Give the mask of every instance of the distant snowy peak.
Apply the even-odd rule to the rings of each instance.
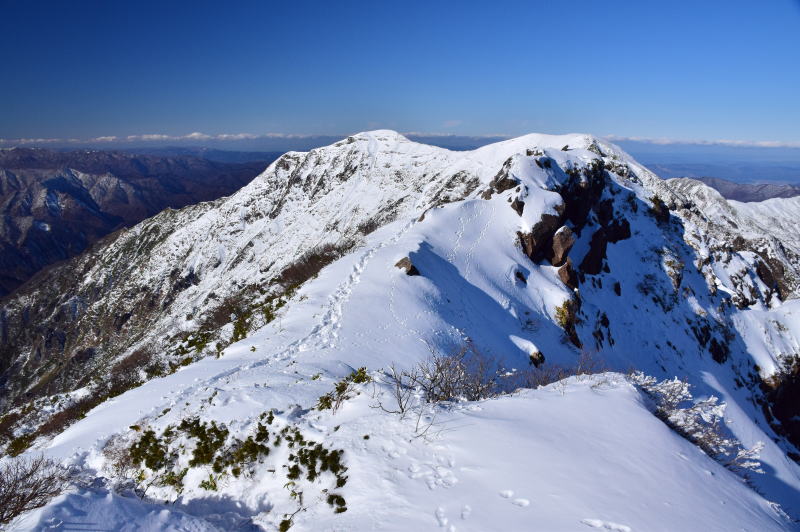
[[[709,177],[694,178],[717,190],[725,197],[732,200],[746,202],[757,202],[775,198],[790,198],[800,196],[800,186],[786,183],[762,183],[758,184],[742,183],[735,182],[719,178]]]

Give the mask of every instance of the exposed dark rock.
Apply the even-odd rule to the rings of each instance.
[[[614,214],[613,202],[614,201],[610,199],[606,199],[599,202],[595,205],[593,209],[601,226],[607,226],[612,219]]]
[[[782,261],[772,256],[760,245],[758,241],[750,241],[740,236],[736,236],[725,249],[729,252],[740,252],[745,251],[755,253],[762,259],[756,266],[756,273],[765,285],[778,296],[779,299],[783,301],[792,294],[795,283],[786,278],[786,269]],[[784,248],[779,242],[778,247],[780,252],[792,256],[791,252]]]
[[[552,244],[548,258],[553,266],[561,266],[566,260],[568,254],[576,240],[575,236],[571,229],[567,226],[563,226],[552,236]]]
[[[619,219],[616,219],[606,227],[605,231],[607,240],[612,243],[615,243],[621,240],[627,239],[631,237],[630,223],[624,217]]]
[[[721,364],[725,362],[728,358],[730,350],[728,344],[720,341],[715,338],[712,338],[709,347],[709,351],[716,362]]]
[[[800,358],[795,357],[784,371],[761,382],[761,389],[764,394],[766,404],[762,405],[766,417],[775,431],[785,436],[796,448],[800,450]],[[796,462],[800,463],[800,456],[796,453],[789,453]]]
[[[670,218],[670,214],[669,207],[665,204],[661,198],[657,196],[653,196],[651,199],[652,205],[650,212],[659,223],[664,223],[668,222]]]
[[[515,278],[517,279],[524,284],[527,284],[527,280],[525,276],[521,271],[517,270],[516,272],[515,270]]]
[[[613,289],[616,295],[619,296],[621,295],[621,286],[619,282],[615,282],[613,286]]]
[[[586,223],[590,211],[597,203],[601,197],[606,184],[606,179],[603,160],[596,159],[588,166],[582,169],[568,169],[569,180],[559,191],[565,204],[564,213],[565,218],[571,222],[573,227],[578,234]]]
[[[606,233],[604,228],[599,228],[592,236],[589,250],[583,259],[579,267],[582,272],[591,275],[598,275],[602,270],[603,262],[606,257],[607,240]]]
[[[774,291],[781,301],[785,300],[789,293],[789,289],[785,279],[785,267],[780,261],[767,257],[762,254],[762,261],[759,262],[756,268],[756,272],[758,276],[770,290]]]
[[[530,233],[526,233],[518,232],[518,237],[524,253],[534,262],[538,262],[543,259],[549,245],[555,232],[561,225],[561,217],[549,214],[543,214],[541,220],[532,228]]]
[[[578,279],[575,271],[572,265],[571,259],[567,258],[565,263],[558,269],[558,274],[561,281],[567,286],[572,289],[576,289],[578,286]]]
[[[395,264],[395,268],[396,267],[405,271],[406,275],[413,276],[420,275],[420,272],[412,262],[409,257],[404,257]]]
[[[521,216],[524,210],[524,207],[525,203],[518,198],[516,198],[511,202],[511,206],[517,213],[517,214]]]
[[[545,363],[545,357],[541,351],[537,350],[532,353],[529,356],[530,363],[537,368],[541,366],[541,365]]]
[[[585,273],[590,275],[594,275],[598,274],[602,271],[609,271],[608,267],[604,265],[608,243],[614,243],[631,237],[630,225],[627,219],[622,218],[621,220],[615,220],[606,227],[600,227],[592,236],[590,243],[590,248],[580,265],[580,270]]]
[[[509,176],[511,166],[513,161],[513,157],[509,157],[495,176],[490,183],[491,190],[484,193],[483,199],[489,199],[493,193],[500,193],[518,186],[520,182],[516,179]]]

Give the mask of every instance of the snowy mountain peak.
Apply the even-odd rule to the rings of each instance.
[[[516,420],[546,399],[559,412],[594,412],[593,416],[533,426],[528,434],[556,464],[557,450],[581,430],[602,437],[607,458],[632,475],[623,455],[643,456],[635,444],[619,447],[603,416],[623,427],[647,425],[661,475],[685,463],[708,468],[727,500],[746,500],[753,530],[786,523],[775,508],[688,442],[662,437],[668,429],[646,409],[640,395],[618,375],[599,376],[592,384],[567,383],[494,402],[458,402],[429,411],[453,424],[457,439],[414,443],[406,423],[380,410],[354,382],[360,367],[380,381],[389,367],[410,369],[434,354],[474,349],[512,374],[531,368],[573,367],[590,356],[612,371],[641,370],[658,378],[685,378],[699,397],[717,396],[726,402],[724,431],[749,450],[763,440],[761,459],[770,471],[750,481],[793,516],[800,516],[798,466],[789,459],[800,439],[793,398],[792,359],[800,344],[797,241],[783,243],[768,225],[790,224],[794,207],[742,207],[691,183],[661,180],[616,147],[588,135],[527,135],[462,153],[411,142],[395,132],[380,130],[356,134],[324,148],[285,154],[248,185],[228,198],[158,215],[118,235],[79,258],[48,273],[39,284],[6,302],[0,321],[0,343],[12,362],[6,372],[7,408],[27,411],[16,431],[29,431],[28,444],[107,473],[109,440],[128,445],[150,433],[169,439],[181,425],[195,432],[213,420],[243,443],[250,433],[297,430],[301,441],[326,442],[346,448],[351,483],[342,492],[352,504],[340,522],[324,503],[323,484],[287,478],[279,461],[249,477],[229,476],[221,489],[214,471],[178,461],[187,470],[180,497],[202,499],[210,486],[243,501],[270,526],[297,508],[288,486],[303,484],[306,495],[295,523],[365,528],[365,515],[378,513],[385,529],[400,529],[393,508],[428,504],[412,487],[419,478],[434,492],[437,507],[409,522],[446,526],[454,511],[447,493],[458,493],[470,508],[493,508],[496,497],[454,487],[460,482],[486,483],[517,509],[540,503],[490,475],[472,475],[477,451],[524,461],[531,458],[494,442],[479,448],[470,443],[471,433],[456,428],[465,423],[511,438],[509,426],[486,419],[513,412]],[[586,504],[579,519],[562,507],[550,523],[552,529],[585,526],[659,528],[658,516],[634,515],[615,505]],[[51,417],[93,397],[109,398],[63,432],[47,432]],[[351,385],[359,390],[338,413],[314,409],[333,388]],[[388,494],[379,511],[366,494],[380,483]],[[112,379],[120,367],[133,368],[134,384]],[[159,497],[176,497],[172,486],[157,487]],[[166,443],[171,452],[189,443],[174,438]],[[269,429],[262,422],[272,414],[278,427]],[[575,488],[566,479],[558,488],[567,494]],[[646,486],[634,483],[631,493],[644,494]],[[521,514],[508,527],[531,522]],[[729,523],[726,512],[713,512],[714,518]],[[647,497],[641,505],[664,504]],[[273,458],[290,454],[281,446]]]

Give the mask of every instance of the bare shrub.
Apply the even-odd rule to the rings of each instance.
[[[416,418],[415,432],[417,437],[426,437],[436,425],[436,403],[455,401],[475,401],[513,392],[523,388],[536,388],[559,382],[563,383],[562,393],[566,386],[566,379],[571,376],[593,374],[605,371],[603,364],[590,351],[583,351],[573,366],[566,367],[544,364],[537,367],[533,365],[521,371],[509,370],[477,349],[471,341],[467,340],[452,353],[442,353],[429,345],[430,357],[408,370],[398,370],[394,364],[388,367],[381,380],[388,388],[388,400],[384,399],[387,394],[376,389],[373,393],[376,403],[371,406],[404,418],[409,414]]]
[[[122,434],[116,434],[108,440],[102,450],[103,455],[110,466],[113,478],[125,480],[133,478],[138,470],[137,466],[132,457],[130,451],[131,442]]]
[[[204,317],[200,324],[199,330],[216,331],[232,321],[232,316],[242,313],[238,306],[238,298],[234,296],[229,296],[224,300]]]
[[[431,354],[426,360],[418,365],[417,370],[413,372],[414,383],[422,392],[427,402],[436,402],[462,400],[474,401],[497,395],[501,391],[497,383],[504,370],[501,366],[477,350],[471,341],[467,340],[453,353],[442,353],[429,346]]]
[[[297,286],[317,275],[323,268],[348,252],[354,247],[354,242],[348,240],[348,242],[324,244],[313,248],[305,252],[294,262],[283,269],[278,276],[276,280],[286,287]]]
[[[90,410],[99,404],[96,397],[88,396],[78,400],[50,417],[38,428],[37,434],[46,436],[53,435],[60,433],[76,421],[83,418]]]
[[[9,460],[0,466],[0,523],[7,524],[16,517],[25,512],[45,505],[53,498],[62,493],[69,486],[69,474],[66,469],[53,461],[42,456],[32,458],[26,458],[22,457]]]
[[[552,364],[543,364],[537,367],[532,365],[524,369],[515,371],[509,375],[504,376],[502,383],[505,392],[512,392],[517,389],[536,388],[549,385],[558,382],[564,382],[568,377],[594,375],[608,371],[606,365],[591,351],[582,349],[574,364],[567,366],[563,366]]]
[[[386,412],[404,415],[411,407],[416,391],[428,403],[463,400],[475,401],[528,388],[536,388],[563,381],[569,377],[596,374],[606,371],[605,365],[591,351],[583,350],[573,366],[561,366],[549,364],[533,365],[521,370],[509,370],[477,349],[471,341],[467,340],[452,353],[442,353],[429,346],[430,356],[411,370],[399,371],[393,364],[385,373],[384,378],[389,387],[392,400],[389,407],[379,401],[377,406]]]
[[[10,440],[14,438],[14,428],[18,421],[22,419],[23,417],[22,413],[15,411],[6,414],[0,417],[0,442]]]
[[[415,390],[415,384],[419,377],[415,370],[410,371],[404,371],[398,370],[395,364],[392,364],[385,373],[385,378],[389,385],[391,390],[392,406],[386,407],[382,402],[378,401],[377,405],[382,410],[388,413],[398,414],[403,418],[413,405],[414,394]]]
[[[109,396],[113,397],[120,393],[139,385],[141,382],[140,371],[143,371],[151,362],[154,354],[151,349],[141,348],[134,351],[128,356],[116,363],[110,371],[111,381],[109,385]]]
[[[589,375],[601,373],[608,371],[607,365],[599,358],[597,356],[595,352],[586,349],[582,349],[576,362],[573,369],[572,374],[580,376],[585,375]]]

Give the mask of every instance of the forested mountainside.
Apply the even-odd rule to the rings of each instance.
[[[15,148],[0,150],[0,281],[0,297],[8,294],[40,270],[56,262],[75,256],[104,236],[122,227],[130,226],[167,208],[178,208],[231,194],[249,182],[267,166],[271,160],[235,164],[215,162],[191,156],[160,157],[109,151],[84,150],[64,152],[29,148]]]

